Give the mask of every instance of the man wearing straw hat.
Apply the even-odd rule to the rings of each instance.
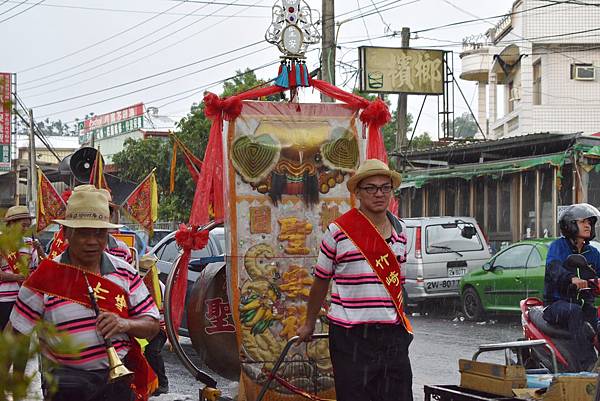
[[[73,343],[81,347],[78,353],[67,353],[53,348],[53,338],[42,338],[45,344],[44,357],[50,360],[56,367],[50,368],[51,376],[58,382],[56,394],[49,394],[45,387],[45,399],[55,401],[69,400],[88,401],[113,400],[134,400],[133,388],[138,395],[145,399],[155,387],[143,378],[149,368],[134,338],[153,338],[159,329],[159,313],[146,287],[133,267],[124,261],[105,252],[109,229],[120,227],[109,222],[109,209],[106,195],[92,186],[86,185],[75,188],[67,203],[65,219],[55,221],[64,227],[69,246],[66,251],[53,261],[44,260],[23,284],[19,292],[11,317],[12,327],[19,333],[30,334],[39,320],[43,320],[56,326],[58,330],[69,335]],[[124,379],[109,384],[109,363],[104,338],[109,338],[120,359],[133,369],[135,374],[133,385]],[[100,312],[97,317],[93,307],[92,297],[97,304]],[[88,287],[94,295],[88,294]]]
[[[344,214],[329,226],[323,237],[317,262],[314,268],[314,279],[308,302],[306,322],[298,331],[299,341],[309,341],[315,329],[315,324],[332,278],[331,303],[327,316],[329,320],[329,347],[334,373],[337,401],[412,401],[412,374],[408,351],[409,345],[413,338],[411,326],[403,311],[402,289],[404,281],[400,265],[406,261],[406,238],[400,221],[387,211],[394,189],[400,185],[401,177],[397,172],[390,170],[386,164],[376,159],[370,159],[363,162],[354,176],[347,181],[347,189],[358,198],[360,206]]]
[[[17,262],[19,258],[24,258],[31,272],[38,265],[38,249],[42,250],[39,243],[28,237],[23,237],[24,246],[17,252],[11,255],[0,256],[0,332],[4,329],[9,320],[10,314],[15,303],[20,286],[26,277],[18,270]],[[20,226],[22,230],[26,230],[30,228],[33,217],[26,206],[13,206],[8,209],[4,218],[4,221],[8,227]]]

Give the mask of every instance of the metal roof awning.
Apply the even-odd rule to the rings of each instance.
[[[462,179],[469,180],[474,177],[487,176],[496,179],[505,174],[509,174],[522,171],[546,164],[558,167],[563,166],[570,157],[571,152],[560,153],[534,157],[483,163],[466,164],[447,168],[435,169],[426,169],[416,170],[403,174],[403,184],[406,187],[413,186],[416,188],[420,188],[427,183],[438,180],[453,179]]]

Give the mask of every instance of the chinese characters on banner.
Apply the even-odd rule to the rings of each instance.
[[[12,97],[11,95],[12,73],[0,73],[0,171],[6,171],[10,170],[10,154],[11,132],[12,127],[11,124],[12,109],[11,104]]]
[[[228,302],[219,297],[212,298],[205,301],[206,305],[206,310],[205,315],[210,324],[205,327],[206,334],[210,335],[218,333],[235,332],[235,326],[230,323],[231,315],[231,309]]]
[[[138,103],[138,104],[113,112],[95,116],[86,119],[78,124],[79,138],[80,144],[90,142],[92,133],[96,139],[101,139],[133,131],[143,127],[144,103]]]
[[[427,50],[400,48],[360,47],[359,51],[362,75],[360,85],[362,91],[370,92],[391,93],[427,94],[436,95],[443,94],[444,62],[444,52],[439,50]]]

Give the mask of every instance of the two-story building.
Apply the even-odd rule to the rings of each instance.
[[[456,143],[443,147],[397,154],[398,165],[403,166],[404,180],[400,194],[400,214],[405,217],[449,215],[475,217],[494,245],[526,238],[558,235],[557,219],[561,206],[577,202],[589,202],[600,207],[600,137],[592,135],[600,130],[600,0],[587,0],[583,2],[562,2],[531,0],[519,0],[514,2],[510,13],[485,34],[465,39],[461,55],[462,67],[461,79],[478,82],[478,122],[486,134],[486,141],[471,143]]]

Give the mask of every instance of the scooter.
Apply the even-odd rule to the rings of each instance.
[[[520,301],[521,318],[524,336],[526,340],[544,339],[555,352],[558,365],[559,372],[579,372],[590,368],[580,366],[576,359],[573,344],[573,337],[569,331],[549,323],[543,317],[544,306],[542,300],[532,297]],[[588,281],[588,288],[579,290],[571,287],[568,291],[576,295],[578,291],[593,291],[594,295],[598,295],[599,283],[594,270],[589,267],[586,259],[581,255],[571,255],[564,263],[565,268],[576,270],[579,277]],[[552,371],[552,360],[548,351],[542,347],[535,347],[526,359],[526,368],[533,368],[543,367]],[[597,352],[600,353],[600,344],[594,330],[590,327],[589,337]]]

